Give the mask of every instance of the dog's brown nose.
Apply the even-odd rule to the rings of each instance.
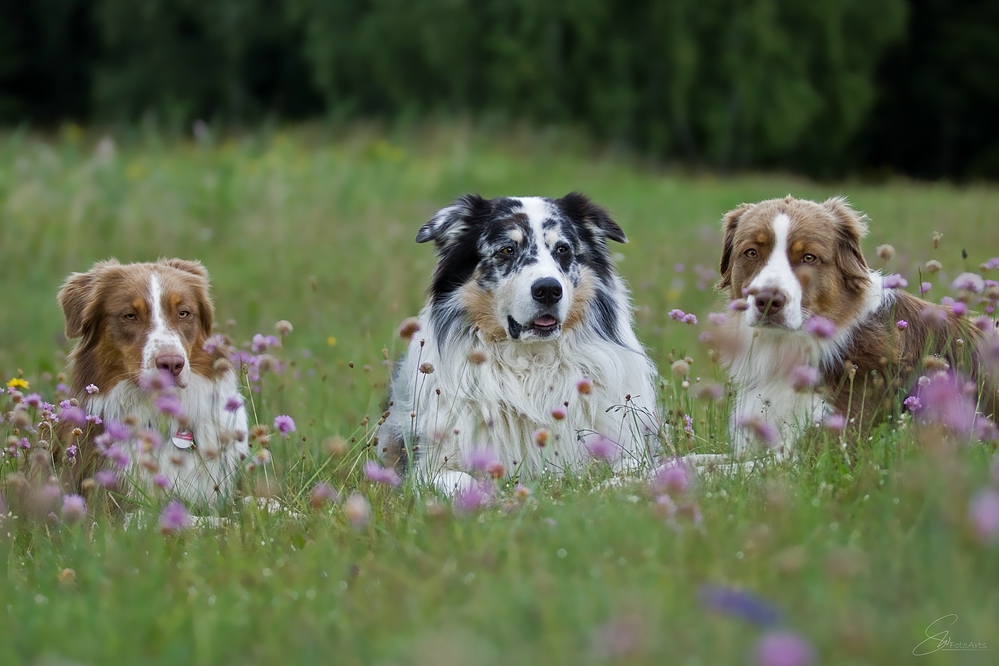
[[[178,354],[162,354],[155,357],[156,367],[161,371],[168,372],[175,377],[179,376],[185,366],[185,361],[184,357]]]
[[[756,293],[755,298],[755,306],[763,315],[776,313],[782,309],[786,302],[786,296],[780,291],[776,291],[767,289],[763,289]]]

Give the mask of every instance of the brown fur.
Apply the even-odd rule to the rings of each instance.
[[[842,326],[854,320],[862,304],[864,289],[870,284],[867,265],[859,245],[867,229],[861,217],[842,198],[832,198],[821,204],[804,200],[786,198],[769,200],[756,204],[744,204],[726,215],[723,223],[725,238],[720,267],[722,277],[717,287],[727,292],[731,299],[741,298],[743,289],[765,265],[773,248],[774,238],[769,224],[779,213],[785,213],[791,220],[788,241],[789,259],[802,287],[802,308],[813,314],[819,314]],[[818,257],[814,263],[805,263],[803,259],[807,253]],[[754,258],[745,256],[750,249],[758,253]]]
[[[826,317],[840,327],[857,324],[851,341],[837,360],[821,368],[825,384],[821,388],[836,411],[849,417],[851,425],[862,431],[883,420],[886,415],[899,411],[903,400],[925,369],[924,358],[935,356],[984,387],[980,397],[980,412],[994,418],[999,400],[995,378],[982,373],[978,356],[984,335],[965,318],[957,316],[949,307],[932,304],[901,290],[894,290],[894,301],[860,323],[856,323],[871,279],[860,243],[867,231],[864,219],[843,198],[831,198],[821,204],[789,197],[742,205],[725,215],[723,220],[724,244],[720,263],[721,279],[717,286],[731,299],[743,298],[743,290],[765,264],[775,242],[769,224],[780,212],[789,216],[788,258],[802,287],[802,307],[809,313]],[[929,324],[923,312],[929,307],[946,312],[946,324]],[[805,253],[817,256],[815,263],[803,263]],[[909,327],[900,331],[895,324],[904,319]],[[758,251],[755,258],[744,255],[749,248]]]
[[[880,310],[859,325],[850,345],[844,349],[838,363],[822,369],[825,382],[823,389],[838,413],[844,414],[862,431],[899,409],[900,402],[912,392],[916,379],[927,371],[925,359],[935,357],[963,375],[984,384],[979,411],[990,417],[994,415],[996,404],[996,387],[992,378],[982,375],[977,351],[983,340],[982,332],[963,317],[959,317],[948,307],[929,303],[901,290],[896,290],[894,303]],[[928,308],[946,312],[947,322],[940,324],[927,323],[924,313]],[[901,320],[908,322],[908,328],[899,331],[895,323]]]
[[[74,273],[66,281],[57,296],[66,317],[66,334],[68,338],[82,337],[69,356],[69,368],[73,377],[73,394],[84,400],[86,385],[95,384],[103,391],[108,391],[122,380],[139,378],[143,343],[151,328],[151,304],[147,302],[149,278],[153,270],[157,273],[171,319],[169,324],[180,333],[193,371],[207,378],[214,378],[213,358],[202,348],[213,327],[214,311],[209,295],[208,273],[199,262],[176,259],[162,259],[154,263],[137,263],[124,265],[113,259],[96,263],[87,273]],[[182,308],[192,313],[182,320],[178,314]],[[134,314],[135,319],[126,319],[125,314]]]
[[[458,296],[461,303],[467,310],[469,320],[482,334],[489,342],[497,342],[507,338],[505,323],[497,319],[494,312],[492,295],[481,288],[473,279],[460,288]]]
[[[203,347],[213,328],[214,311],[209,292],[208,273],[200,262],[177,259],[162,259],[154,263],[120,264],[115,258],[95,263],[89,271],[70,275],[59,292],[58,300],[65,314],[67,338],[82,338],[69,355],[68,369],[72,376],[72,394],[85,405],[89,397],[85,387],[93,383],[105,394],[121,381],[138,379],[141,370],[142,348],[151,327],[151,305],[147,300],[150,274],[155,270],[161,283],[162,295],[172,319],[170,323],[181,335],[192,371],[210,379],[217,376],[215,361],[222,357],[221,350],[211,356]],[[69,479],[64,479],[68,487],[78,489],[82,479],[92,475],[99,463],[99,457],[87,443],[103,432],[103,427],[88,424],[81,436],[73,435],[73,426],[62,423],[57,426],[53,450],[54,461],[59,462],[64,446],[79,444],[80,460]],[[182,308],[192,313],[183,320],[178,315]],[[135,314],[135,320],[124,319],[125,313]]]

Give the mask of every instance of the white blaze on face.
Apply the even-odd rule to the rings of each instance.
[[[167,313],[164,308],[162,287],[157,275],[154,271],[150,276],[149,288],[150,328],[148,336],[143,347],[143,371],[148,372],[154,372],[158,370],[157,359],[163,356],[180,356],[184,362],[183,368],[179,375],[174,378],[174,382],[180,387],[185,387],[190,377],[190,364],[180,335],[169,327]]]
[[[786,327],[793,330],[799,329],[803,323],[803,314],[801,309],[802,295],[801,286],[791,266],[788,254],[788,239],[791,220],[785,213],[779,213],[771,223],[774,239],[773,248],[763,268],[748,285],[750,305],[755,303],[754,294],[762,291],[779,292],[784,295],[786,300],[779,318]],[[750,307],[745,314],[747,323],[754,325],[760,321],[762,314],[756,307]]]
[[[543,229],[543,222],[557,216],[550,203],[539,197],[528,197],[518,199],[531,227],[531,237],[528,242],[535,244],[533,248],[522,248],[526,252],[533,252],[536,260],[507,278],[507,283],[501,286],[497,293],[498,304],[504,317],[511,316],[521,325],[528,326],[545,310],[557,319],[559,325],[565,320],[571,300],[571,285],[551,253],[559,239],[558,231]],[[556,305],[546,307],[537,302],[532,295],[532,288],[537,281],[546,278],[556,279],[562,289],[562,298]],[[531,332],[526,332],[525,338],[531,337]]]

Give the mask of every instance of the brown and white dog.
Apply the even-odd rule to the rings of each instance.
[[[121,264],[113,259],[96,263],[88,272],[71,274],[57,296],[65,314],[67,338],[82,338],[68,357],[73,393],[84,410],[104,422],[97,432],[92,429],[80,446],[84,469],[92,469],[102,453],[112,459],[142,487],[151,488],[154,482],[191,503],[210,504],[231,494],[238,465],[247,454],[247,416],[240,397],[236,371],[224,356],[223,346],[210,342],[214,313],[209,294],[208,273],[200,262],[166,258],[153,263]]]
[[[720,288],[737,305],[715,336],[719,352],[738,390],[730,422],[736,456],[744,456],[755,438],[768,439],[779,456],[789,454],[801,429],[824,421],[829,415],[840,414],[852,432],[861,432],[897,410],[925,368],[924,358],[936,358],[937,367],[949,367],[974,379],[978,370],[974,351],[982,333],[949,307],[931,304],[887,283],[885,277],[869,268],[860,247],[867,230],[864,219],[841,197],[819,203],[790,197],[743,205],[725,215]],[[986,415],[991,415],[996,394],[992,390],[980,403]]]

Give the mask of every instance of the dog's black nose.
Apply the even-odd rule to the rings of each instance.
[[[786,302],[786,296],[782,291],[765,289],[758,292],[755,296],[755,306],[762,314],[772,314],[781,310]]]
[[[550,306],[560,301],[563,293],[561,284],[554,278],[543,278],[534,282],[532,286],[532,297],[538,302],[546,306]]]

